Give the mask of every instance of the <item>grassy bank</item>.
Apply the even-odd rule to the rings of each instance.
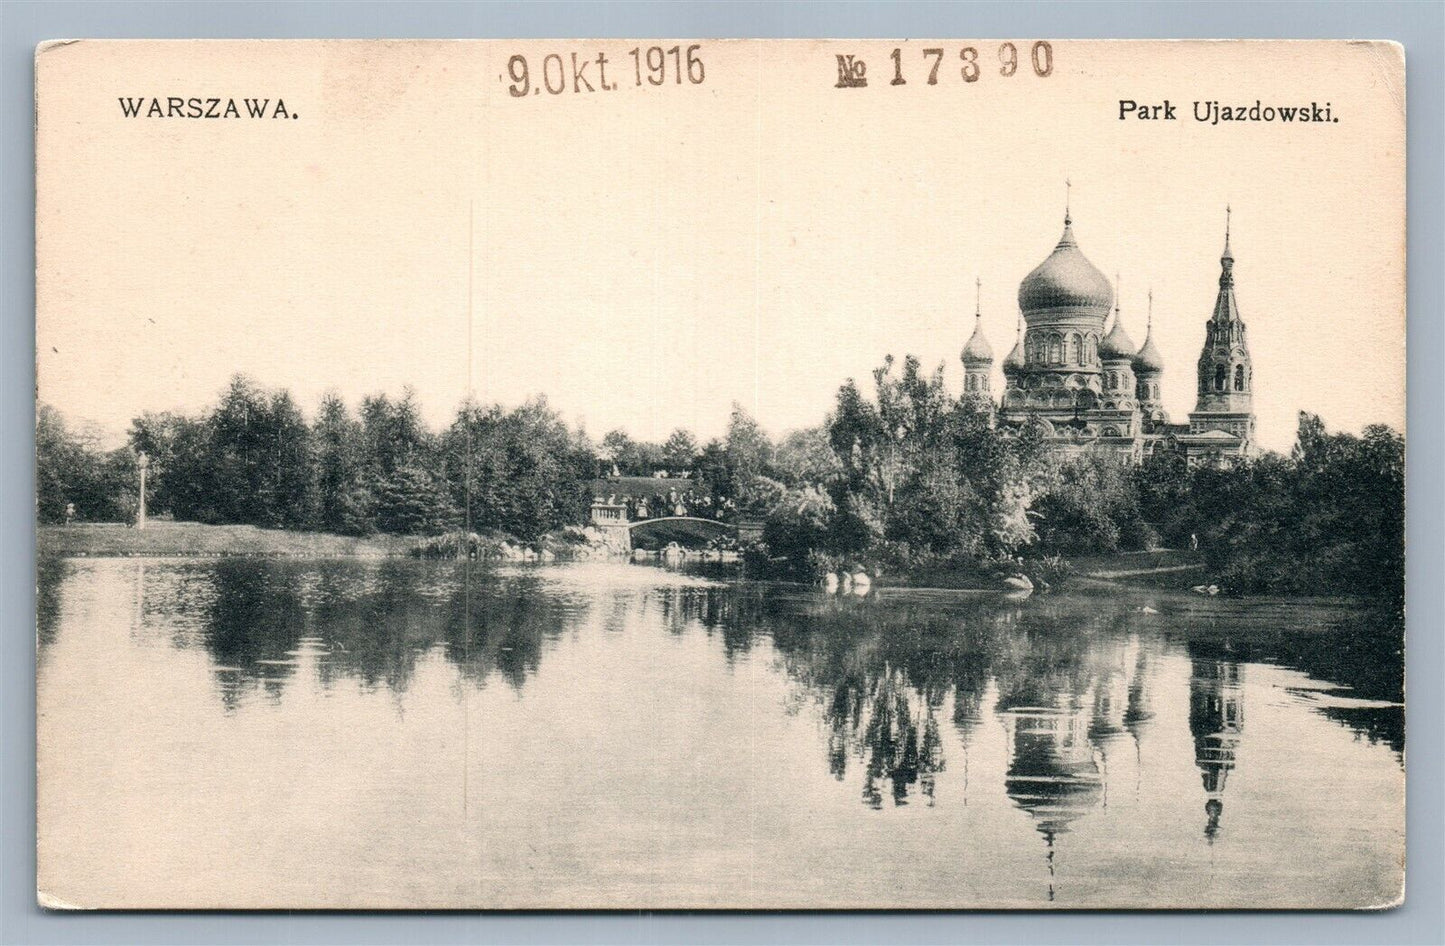
[[[1083,577],[1126,585],[1164,589],[1188,589],[1206,579],[1206,570],[1200,553],[1184,550],[1161,549],[1141,552],[1119,552],[1102,555],[1081,557],[1071,561],[1074,573]]]
[[[374,557],[406,554],[415,540],[407,537],[381,535],[363,538],[320,533],[267,529],[244,525],[206,525],[195,523],[153,521],[142,531],[123,524],[88,523],[65,526],[40,525],[37,530],[37,552],[42,555],[81,556],[166,556]]]
[[[1020,569],[1006,564],[974,567],[952,566],[936,569],[924,568],[887,576],[887,583],[897,586],[973,590],[998,587],[1001,575],[1021,571],[1037,582],[1041,577],[1052,585],[1062,585],[1073,579],[1086,579],[1135,587],[1165,590],[1187,590],[1205,579],[1205,567],[1199,553],[1182,550],[1161,550],[1137,552],[1119,552],[1060,559],[1058,567],[1050,568],[1046,559],[1027,558]]]

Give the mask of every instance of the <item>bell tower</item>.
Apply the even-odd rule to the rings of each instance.
[[[1255,419],[1252,406],[1252,364],[1247,341],[1246,327],[1239,313],[1234,290],[1233,258],[1230,246],[1230,210],[1226,207],[1226,237],[1221,262],[1218,293],[1212,316],[1206,324],[1206,336],[1197,367],[1197,404],[1190,416],[1190,434],[1199,434],[1221,431],[1239,438],[1246,452],[1254,440]]]

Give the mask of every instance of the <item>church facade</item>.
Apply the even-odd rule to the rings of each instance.
[[[1196,368],[1197,401],[1186,422],[1173,422],[1161,404],[1164,364],[1152,336],[1152,300],[1143,344],[1137,347],[1125,328],[1114,285],[1085,257],[1073,234],[1071,217],[1066,211],[1063,234],[1052,253],[1021,282],[1018,293],[1020,317],[1016,343],[1002,363],[1005,387],[995,404],[991,388],[994,360],[977,311],[974,330],[963,351],[964,396],[989,405],[1001,427],[1039,426],[1052,447],[1062,453],[1104,452],[1137,463],[1158,450],[1182,453],[1191,464],[1228,464],[1255,452],[1255,420],[1252,407],[1253,375],[1245,325],[1240,316],[1234,292],[1233,258],[1226,229],[1218,292]]]

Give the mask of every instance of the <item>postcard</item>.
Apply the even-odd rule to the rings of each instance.
[[[998,37],[906,40],[52,41],[36,50],[38,902],[52,909],[1383,909],[1404,898],[1405,87],[1402,47],[1378,41],[1087,41]]]

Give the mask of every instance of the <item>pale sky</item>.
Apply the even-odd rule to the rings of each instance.
[[[653,440],[682,425],[705,437],[721,434],[734,399],[774,433],[821,422],[843,380],[867,378],[888,352],[946,364],[950,388],[961,390],[959,352],[972,329],[975,277],[982,279],[983,326],[999,361],[1013,345],[1018,282],[1052,250],[1062,228],[1065,177],[1071,179],[1074,228],[1082,250],[1106,275],[1122,274],[1124,323],[1137,344],[1144,340],[1146,292],[1152,287],[1166,408],[1180,421],[1194,405],[1194,368],[1216,292],[1226,204],[1232,204],[1237,299],[1250,333],[1261,444],[1287,450],[1300,408],[1320,412],[1333,430],[1404,421],[1404,121],[1400,63],[1393,47],[1313,43],[1053,43],[1054,74],[1034,76],[1023,40],[1018,74],[999,76],[998,41],[701,43],[704,82],[635,87],[630,41],[503,43],[75,44],[40,54],[38,387],[41,400],[119,434],[142,410],[197,410],[213,402],[234,371],[291,391],[309,411],[329,387],[351,400],[414,385],[431,424],[444,425],[467,391],[511,406],[536,393],[597,437],[616,426]],[[123,119],[119,95],[282,97],[296,120]],[[547,53],[591,59],[603,50],[616,91],[508,96],[507,57],[526,54],[536,85]],[[1329,124],[1199,124],[1190,113],[1194,100],[1332,105]],[[1118,99],[1173,103],[1176,121],[1118,121]],[[838,53],[867,60],[869,87],[836,90]],[[959,48],[980,49],[981,81],[962,82]],[[930,46],[946,49],[936,86],[926,84]],[[892,48],[900,47],[907,85],[890,86]]]

